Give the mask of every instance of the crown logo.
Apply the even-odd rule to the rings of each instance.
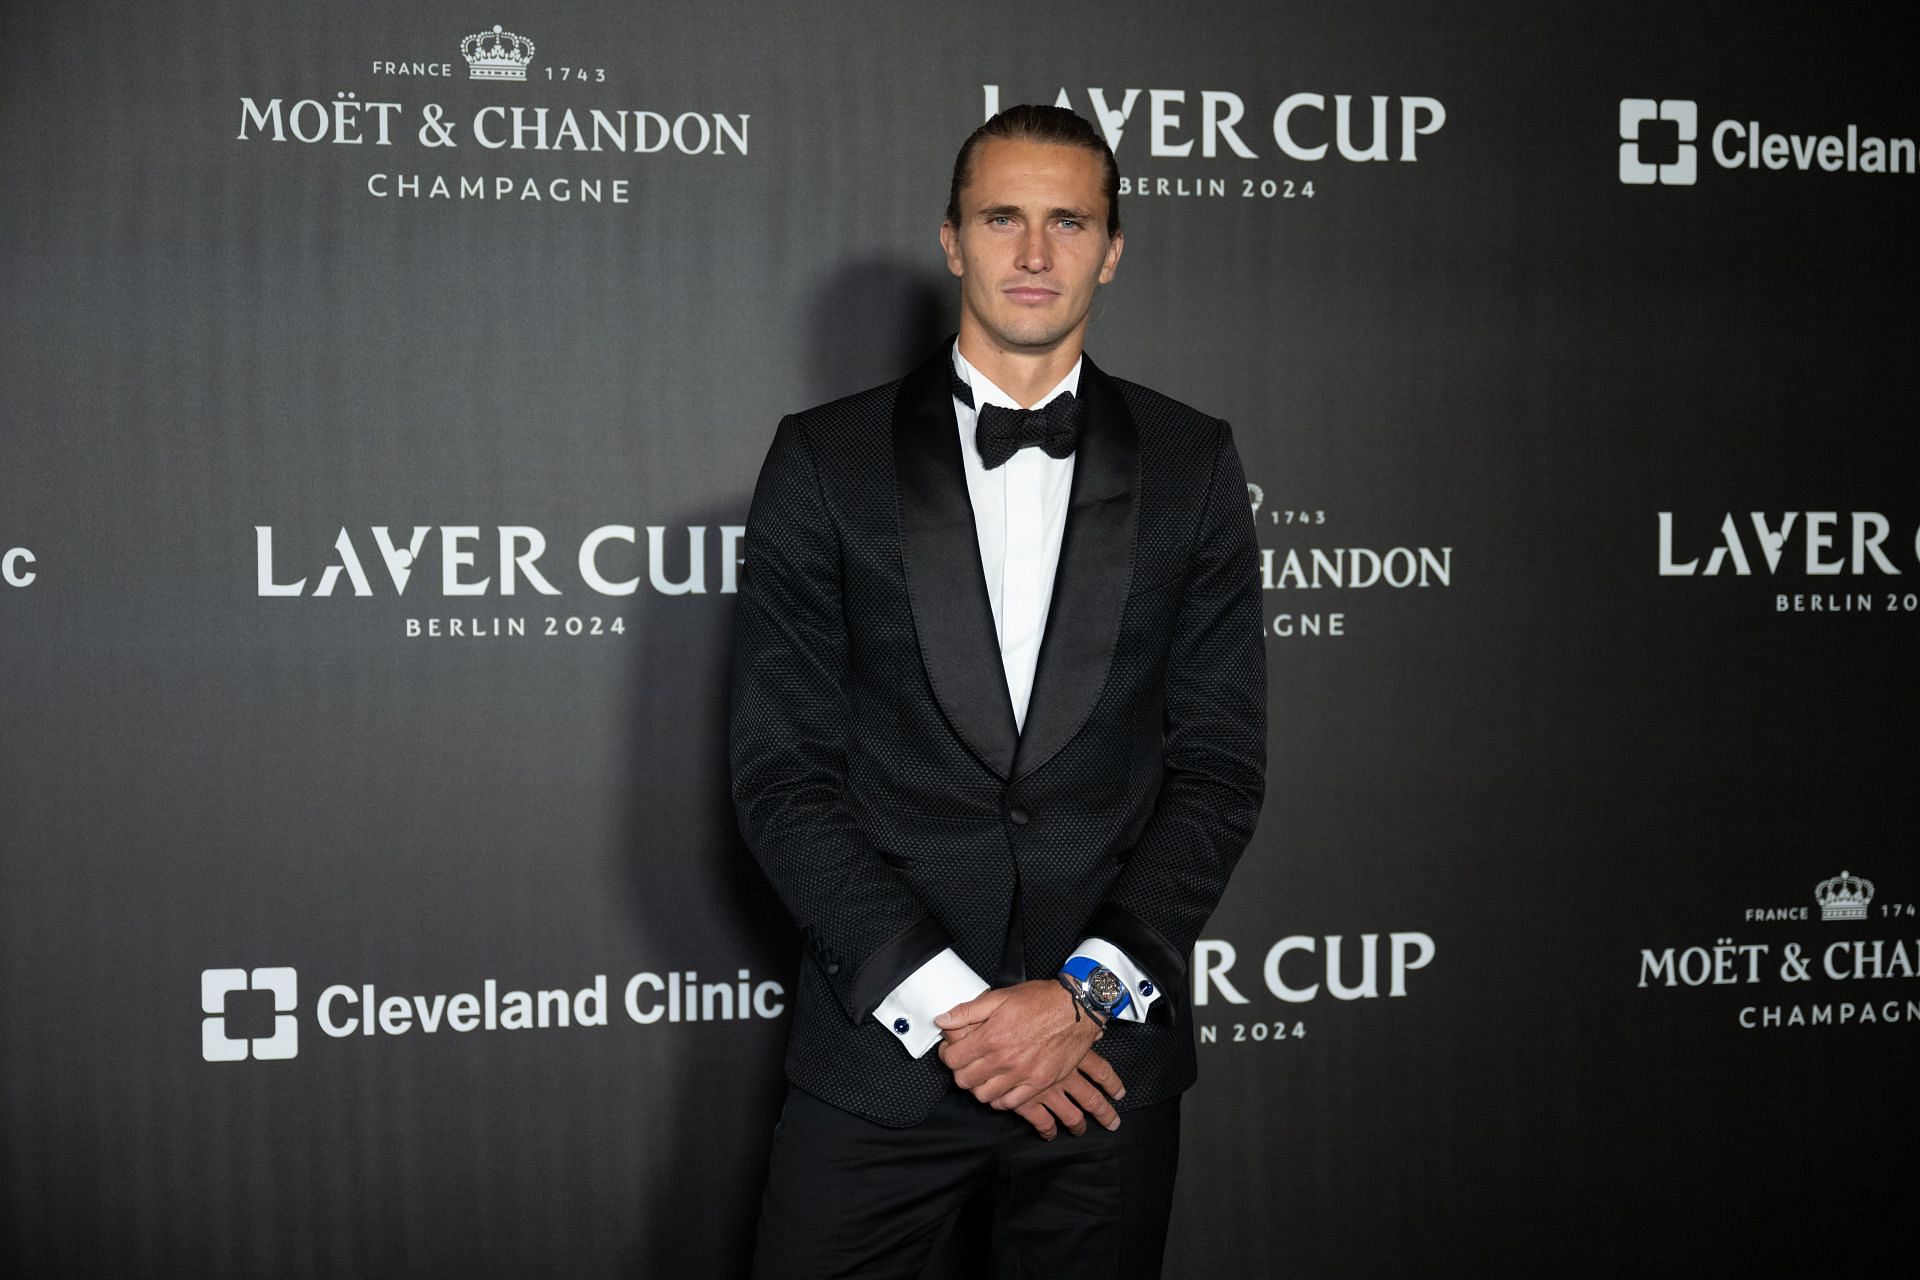
[[[1815,889],[1815,897],[1821,907],[1823,920],[1864,920],[1867,915],[1867,906],[1876,890],[1872,882],[1862,877],[1852,875],[1843,870],[1839,876],[1820,882]]]
[[[461,41],[460,50],[470,69],[470,79],[525,81],[527,67],[532,60],[535,48],[532,40],[504,30],[496,23],[491,31],[468,35]]]

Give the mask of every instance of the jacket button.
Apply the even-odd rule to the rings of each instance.
[[[1025,809],[1018,807],[1008,809],[1007,818],[1016,825],[1026,825],[1029,821],[1029,814]]]
[[[825,971],[829,976],[838,974],[841,966],[836,962],[830,962],[825,965]]]

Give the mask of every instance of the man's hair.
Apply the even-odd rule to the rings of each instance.
[[[1061,107],[1029,104],[1009,107],[989,119],[966,139],[955,161],[945,220],[956,228],[961,227],[960,195],[970,176],[973,154],[981,142],[995,138],[1083,148],[1102,157],[1107,208],[1107,230],[1110,237],[1120,232],[1118,166],[1110,146],[1089,121],[1072,111]]]

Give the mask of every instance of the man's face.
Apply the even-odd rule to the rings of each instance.
[[[985,140],[974,151],[969,179],[959,195],[960,226],[943,223],[940,235],[950,271],[962,280],[963,336],[970,327],[1003,350],[1040,352],[1058,347],[1066,338],[1081,342],[1096,288],[1112,279],[1123,248],[1123,236],[1106,234],[1107,205],[1101,155],[1081,147],[998,138]]]

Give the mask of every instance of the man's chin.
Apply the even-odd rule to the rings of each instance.
[[[1026,353],[1041,354],[1057,349],[1080,329],[1079,323],[1063,324],[1057,321],[1043,322],[1030,322],[996,326],[994,335],[1004,347]]]

